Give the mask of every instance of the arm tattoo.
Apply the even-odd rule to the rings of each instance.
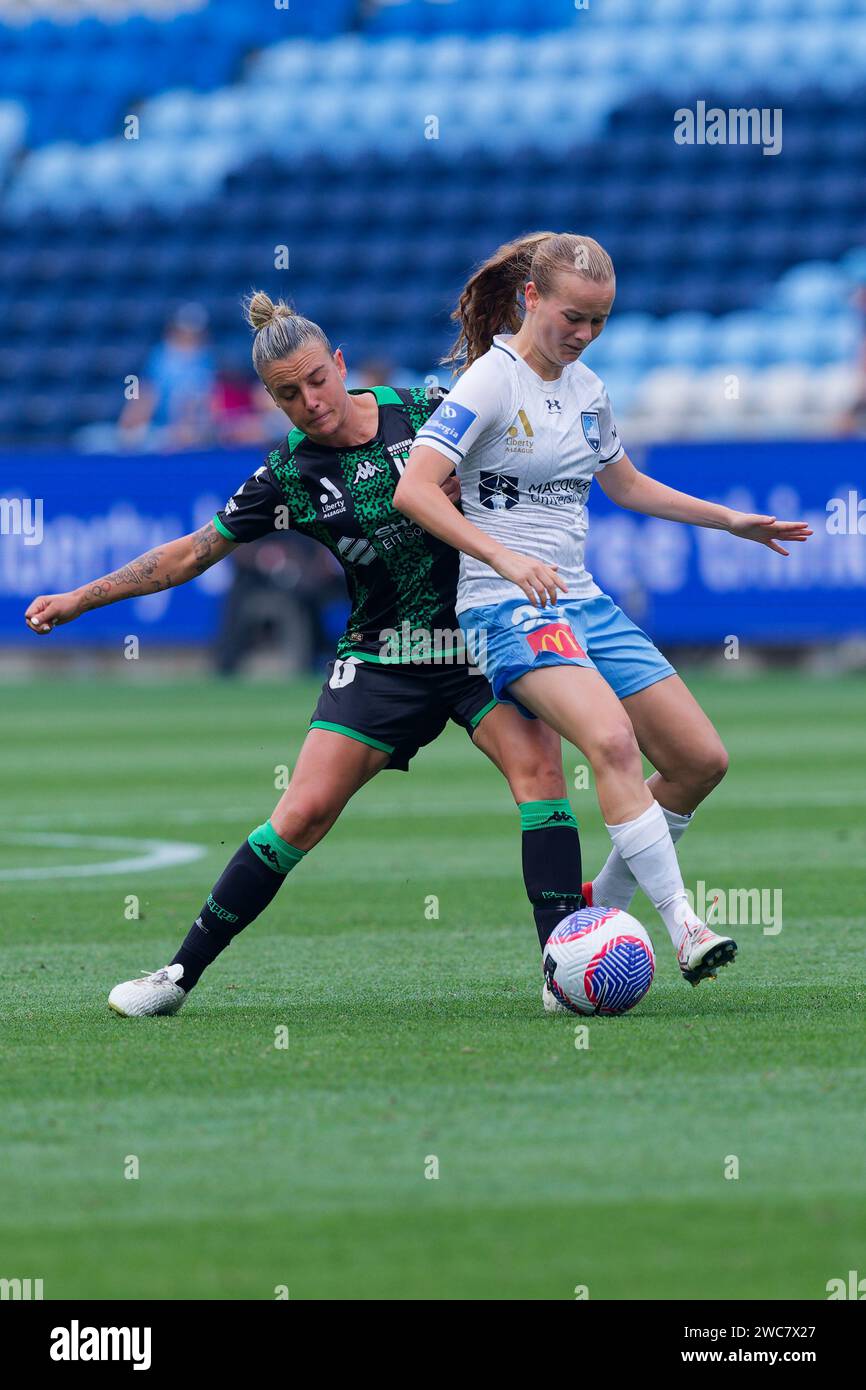
[[[110,574],[92,583],[84,590],[82,611],[119,600],[163,591],[203,573],[227,553],[230,544],[210,522],[193,535],[194,571],[191,575],[188,568],[188,537],[148,552]],[[180,573],[175,567],[176,562],[181,565]],[[168,564],[173,572],[167,570]]]
[[[170,573],[160,571],[166,557],[163,549],[155,548],[88,586],[84,591],[83,602],[84,610],[121,599],[156,593],[172,587],[175,581]]]
[[[211,520],[193,535],[195,562],[195,575],[201,575],[218,560],[222,558],[220,542],[224,539],[217,530]]]

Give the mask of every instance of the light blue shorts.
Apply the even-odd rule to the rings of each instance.
[[[583,600],[562,599],[557,605],[540,608],[523,599],[466,610],[458,618],[471,653],[490,683],[498,701],[514,704],[526,717],[535,717],[507,691],[509,686],[520,677],[544,666],[573,665],[597,669],[620,700],[676,673],[645,632],[638,628],[606,594]]]

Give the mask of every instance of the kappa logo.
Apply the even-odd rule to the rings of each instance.
[[[591,449],[598,454],[600,448],[600,429],[598,412],[582,412],[581,420],[584,436]]]
[[[519,499],[518,478],[514,476],[482,471],[479,478],[479,498],[481,505],[490,510],[508,510],[518,505]]]
[[[360,482],[367,481],[377,475],[380,475],[383,471],[381,467],[369,460],[362,460],[359,464],[352,485],[356,485]]]
[[[267,862],[273,866],[279,866],[279,858],[272,846],[265,840],[252,842],[253,848],[258,851]]]

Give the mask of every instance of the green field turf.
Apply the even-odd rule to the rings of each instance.
[[[572,1298],[579,1284],[594,1298],[824,1298],[827,1280],[866,1268],[863,865],[866,854],[866,744],[863,679],[815,680],[787,674],[734,681],[696,678],[691,684],[726,738],[732,769],[680,846],[686,885],[783,889],[783,931],[741,926],[739,962],[695,991],[682,983],[667,936],[642,898],[635,902],[657,945],[657,976],[648,997],[625,1019],[589,1019],[589,1049],[575,1049],[575,1019],[542,1014],[537,941],[521,883],[518,820],[505,784],[456,728],[417,758],[410,774],[385,773],[359,795],[332,833],[291,876],[272,908],[221,957],[176,1019],[121,1021],[106,1009],[107,990],[117,981],[167,963],[229,855],[275,803],[274,768],[295,756],[319,682],[271,686],[194,681],[174,685],[46,682],[0,690],[6,733],[0,867],[82,865],[130,856],[141,838],[204,846],[198,861],[149,872],[0,882],[3,1045],[0,1277],[43,1278],[46,1298],[269,1298],[284,1284],[293,1298]],[[600,864],[607,842],[592,790],[573,793],[588,870]],[[141,921],[124,918],[128,894],[141,897]],[[439,896],[439,920],[425,920],[425,898]],[[739,1180],[724,1179],[727,1156],[739,1158]],[[140,1178],[123,1177],[128,1155],[139,1158]],[[425,1160],[437,1156],[439,1179],[425,1179]],[[288,1049],[273,1046],[278,1027],[288,1028]]]

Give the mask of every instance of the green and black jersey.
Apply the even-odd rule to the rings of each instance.
[[[418,661],[425,640],[438,653],[461,643],[454,607],[459,565],[458,553],[393,508],[393,495],[416,433],[445,395],[422,388],[396,389],[385,386],[355,390],[371,390],[379,405],[379,425],[374,439],[358,447],[338,448],[317,444],[296,428],[214,517],[215,527],[231,541],[248,542],[289,527],[328,546],[345,571],[352,609],[348,625],[337,646],[338,659],[353,655],[367,660]]]

